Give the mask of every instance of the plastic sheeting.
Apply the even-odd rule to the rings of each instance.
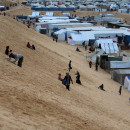
[[[101,49],[98,53],[93,56],[92,56],[91,60],[92,62],[96,62],[97,55],[99,58],[101,54],[102,55],[104,52],[105,51]]]
[[[95,39],[94,35],[87,35],[83,33],[81,34],[77,34],[74,33],[70,34],[70,35],[72,39],[70,40],[69,38],[68,43],[71,44],[73,43],[74,44],[81,44],[85,41],[86,44],[88,44],[90,39]]]
[[[40,12],[32,12],[32,16],[39,16],[40,14]]]
[[[130,61],[110,61],[110,67],[111,69],[118,68],[130,68]]]
[[[53,12],[46,12],[46,15],[49,16],[53,16]]]
[[[126,76],[130,76],[130,70],[128,69],[119,69],[117,70],[113,70],[111,74],[112,79],[118,82],[123,85],[124,85],[125,78]]]
[[[103,23],[114,22],[121,22],[123,20],[120,18],[108,17],[103,17],[102,19]]]
[[[101,48],[108,54],[109,53],[117,53],[119,50],[117,46],[117,43],[113,43],[113,40],[111,39],[99,39],[98,41],[97,39],[94,45],[95,47],[99,47],[99,44],[101,44]]]
[[[124,82],[124,88],[128,89],[129,92],[130,90],[130,76],[126,76]]]

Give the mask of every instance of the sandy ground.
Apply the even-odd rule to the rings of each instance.
[[[118,93],[119,88],[120,84],[112,80],[110,75],[103,70],[99,68],[98,72],[95,71],[95,67],[89,68],[87,59],[82,55],[86,53],[81,47],[79,48],[83,51],[80,53],[75,52],[76,46],[71,46],[63,42],[55,43],[50,37],[38,33],[32,29],[27,27],[21,23],[7,16],[0,16],[0,30],[1,28],[0,37],[0,84],[0,130],[41,130],[45,129],[50,130],[123,130],[130,130],[130,104],[128,100],[130,94],[127,90],[123,89],[121,97]],[[24,57],[23,67],[21,68],[16,65],[11,63],[7,61],[4,53],[6,45],[9,45],[12,50],[17,52],[23,55]],[[62,73],[62,78],[68,70],[68,64],[69,60],[72,60],[72,65],[73,69],[70,73],[74,82],[70,87],[70,91],[67,91],[60,81],[57,80],[58,73]],[[26,10],[30,13],[28,7],[21,6],[23,7],[16,7],[9,12],[11,14],[16,13],[27,13]],[[75,82],[75,73],[78,69],[81,75],[81,80],[84,86],[77,85]],[[28,41],[36,46],[36,50],[34,51],[25,47]],[[97,88],[103,82],[106,92],[102,91]]]

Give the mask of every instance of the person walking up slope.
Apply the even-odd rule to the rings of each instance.
[[[122,86],[120,86],[119,91],[119,95],[121,95],[122,90]]]
[[[91,69],[92,65],[92,61],[89,62],[89,66]]]
[[[69,71],[72,69],[71,64],[71,60],[70,60],[68,65],[69,67]]]
[[[71,77],[67,71],[65,78],[64,77],[64,82],[66,83],[64,83],[66,87],[66,88],[69,92],[70,88],[70,81],[71,81],[73,85],[73,81]]]

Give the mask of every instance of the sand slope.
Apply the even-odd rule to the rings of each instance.
[[[71,46],[61,42],[55,43],[50,37],[37,33],[33,29],[29,29],[21,23],[16,21],[9,17],[0,16],[0,26],[1,30],[0,34],[0,76],[1,74],[0,83],[0,129],[4,130],[17,129],[32,130],[41,129],[57,129],[65,129],[72,130],[76,129],[93,130],[123,130],[121,129],[130,130],[130,103],[128,102],[128,98],[130,94],[127,90],[123,89],[122,96],[118,95],[119,84],[111,80],[110,75],[99,68],[99,72],[95,72],[95,68],[90,69],[88,66],[88,62],[83,55],[85,53],[81,47],[82,53],[75,53],[75,46]],[[12,50],[18,52],[24,56],[23,68],[20,68],[16,65],[12,64],[5,59],[6,57],[4,53],[5,46],[9,45]],[[67,71],[68,66],[68,62],[71,58],[73,70],[70,73],[74,81],[74,83],[71,87],[70,91],[67,91],[63,85],[57,80],[57,76],[59,72],[64,76]],[[80,86],[75,83],[75,75],[74,75],[77,70],[81,73],[81,80],[84,86]],[[28,41],[36,46],[36,51],[26,48],[26,44]],[[106,93],[96,88],[102,83],[105,85]]]

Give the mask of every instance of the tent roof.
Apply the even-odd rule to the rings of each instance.
[[[100,39],[96,41],[99,43],[113,43],[113,40],[111,39]]]
[[[115,70],[113,71],[119,74],[130,74],[130,69],[117,69],[119,70]]]
[[[85,34],[78,34],[72,33],[71,36],[74,41],[89,41],[91,39],[95,39],[94,35],[90,35],[86,36]]]

